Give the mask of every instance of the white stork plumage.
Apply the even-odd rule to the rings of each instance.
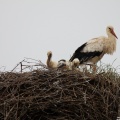
[[[80,64],[85,64],[89,63],[94,65],[95,67],[95,65],[104,55],[105,54],[113,54],[115,52],[116,48],[116,38],[118,39],[114,31],[114,28],[112,26],[108,26],[106,29],[106,30],[108,37],[101,36],[97,38],[94,38],[85,43],[77,49],[75,51],[73,55],[70,59],[69,61],[73,61],[76,57],[77,58],[80,60]],[[95,68],[96,70],[96,67]]]
[[[53,52],[49,51],[47,53],[47,59],[46,63],[48,68],[57,68],[58,62],[53,61],[52,58],[52,53]]]
[[[79,68],[78,68],[80,63],[79,60],[80,59],[75,58],[72,62],[64,60],[64,59],[59,60],[58,63],[58,68],[61,68],[65,70],[79,70]]]

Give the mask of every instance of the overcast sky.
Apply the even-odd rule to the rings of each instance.
[[[118,38],[117,43],[117,49],[114,55],[105,55],[101,61],[104,63],[112,63],[116,59],[113,65],[116,67],[120,65],[120,0],[0,0],[0,66],[6,66],[6,70],[12,69],[15,65],[26,57],[35,59],[40,60],[44,63],[46,63],[47,51],[51,50],[53,53],[53,59],[56,61],[60,59],[64,59],[68,60],[75,50],[85,42],[93,38],[101,36],[106,36],[106,28],[108,25],[112,25]]]

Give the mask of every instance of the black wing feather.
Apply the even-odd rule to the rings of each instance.
[[[76,50],[73,55],[70,59],[71,60],[68,60],[72,62],[75,58],[79,58],[77,57],[80,53],[80,51],[82,51],[84,47],[85,47],[87,43],[84,43],[83,45],[76,49]]]
[[[83,50],[87,43],[84,44],[78,48],[70,59],[69,61],[73,62],[72,61],[76,58],[78,58],[80,60],[80,64],[82,64],[82,63],[87,61],[95,57],[96,56],[100,56],[102,54],[102,50],[100,53],[100,51],[88,52],[80,52]]]

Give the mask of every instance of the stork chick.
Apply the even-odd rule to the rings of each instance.
[[[58,61],[58,66],[56,67],[60,68],[64,70],[64,69],[67,70],[65,69],[70,70],[71,68],[70,62],[71,64],[71,62],[64,60],[66,59],[62,59]]]
[[[50,51],[47,52],[47,58],[48,56],[46,63],[48,68],[57,68],[58,62],[52,61],[52,52]]]
[[[72,70],[79,70],[79,68],[80,62],[78,58],[75,58],[72,62],[72,66],[71,64]]]
[[[78,60],[77,58],[72,61],[72,62],[64,60],[64,59],[59,60],[58,63],[58,68],[61,68],[65,70],[79,70],[79,68],[78,68],[80,63],[79,58]]]
[[[98,61],[102,59],[102,57],[106,54],[113,54],[115,52],[116,48],[116,38],[118,39],[114,31],[114,28],[112,26],[108,26],[106,29],[106,32],[108,36],[109,37],[101,36],[97,38],[94,38],[85,43],[75,50],[74,54],[72,56],[69,61],[71,62],[76,58],[78,58],[80,60],[80,64],[83,64],[92,63],[92,64],[94,71],[96,70],[96,66],[95,65]]]

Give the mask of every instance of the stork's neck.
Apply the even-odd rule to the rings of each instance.
[[[113,36],[110,32],[108,35],[108,39],[106,39],[105,46],[105,53],[109,54],[113,54],[114,51],[115,53],[116,49],[116,40],[115,36]]]
[[[48,56],[48,61],[52,60],[51,59],[51,56]]]
[[[108,39],[112,41],[116,42],[116,38],[113,34],[109,33],[108,34]]]
[[[47,62],[48,68],[50,66],[51,56],[48,56]]]

